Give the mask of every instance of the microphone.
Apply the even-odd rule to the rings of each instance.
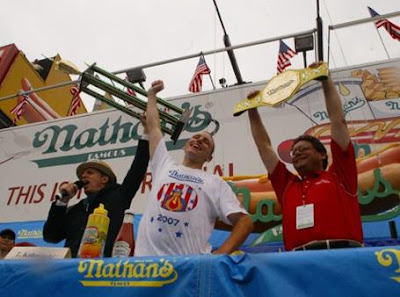
[[[68,195],[67,191],[63,190],[59,190],[59,193],[55,195],[55,199],[58,200],[59,200],[67,196]],[[73,183],[78,187],[78,189],[84,188],[83,187],[90,182],[86,181],[78,180]]]

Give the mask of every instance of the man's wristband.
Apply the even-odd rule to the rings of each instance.
[[[144,133],[143,133],[141,137],[142,140],[144,140],[148,141],[149,139],[149,138],[148,134]]]

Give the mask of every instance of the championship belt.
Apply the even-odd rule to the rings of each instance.
[[[273,107],[279,105],[288,100],[305,84],[315,79],[320,80],[325,80],[328,76],[328,70],[327,63],[324,62],[317,67],[313,68],[308,67],[308,68],[297,70],[287,70],[277,75],[267,82],[266,87],[253,97],[244,99],[235,105],[234,108],[233,115],[237,116],[250,109],[257,108],[261,106],[268,106]]]

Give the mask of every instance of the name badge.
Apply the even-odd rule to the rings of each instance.
[[[296,210],[296,228],[297,230],[309,228],[314,226],[314,205],[312,204],[308,204],[306,205],[302,205],[297,207]]]

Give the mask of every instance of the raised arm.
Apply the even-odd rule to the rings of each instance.
[[[347,126],[343,112],[342,107],[340,96],[336,89],[333,81],[330,75],[327,80],[322,81],[322,84],[327,111],[330,119],[331,125],[331,131],[332,139],[343,149],[341,150],[346,150],[350,141],[350,138]]]
[[[125,200],[130,204],[135,195],[138,190],[147,170],[149,159],[149,141],[140,139],[138,144],[136,153],[133,161],[130,168],[127,173],[120,189],[123,193],[123,200]]]
[[[119,190],[124,191],[123,198],[125,200],[130,204],[137,191],[138,190],[147,170],[149,159],[149,144],[148,139],[140,139],[137,146],[137,150],[134,159],[128,172],[124,179],[122,186]],[[148,137],[148,131],[147,124],[146,115],[142,115],[140,120],[143,126],[144,130],[143,134]]]
[[[272,147],[270,138],[262,122],[259,114],[257,109],[251,109],[248,111],[250,124],[252,135],[260,155],[263,162],[269,174],[271,174],[277,165],[279,160],[277,155]]]
[[[162,80],[158,80],[153,82],[151,87],[148,91],[148,100],[146,112],[146,119],[149,138],[149,146],[150,158],[152,159],[155,150],[159,142],[163,136],[161,130],[159,112],[157,106],[157,99],[156,94],[165,88]]]

